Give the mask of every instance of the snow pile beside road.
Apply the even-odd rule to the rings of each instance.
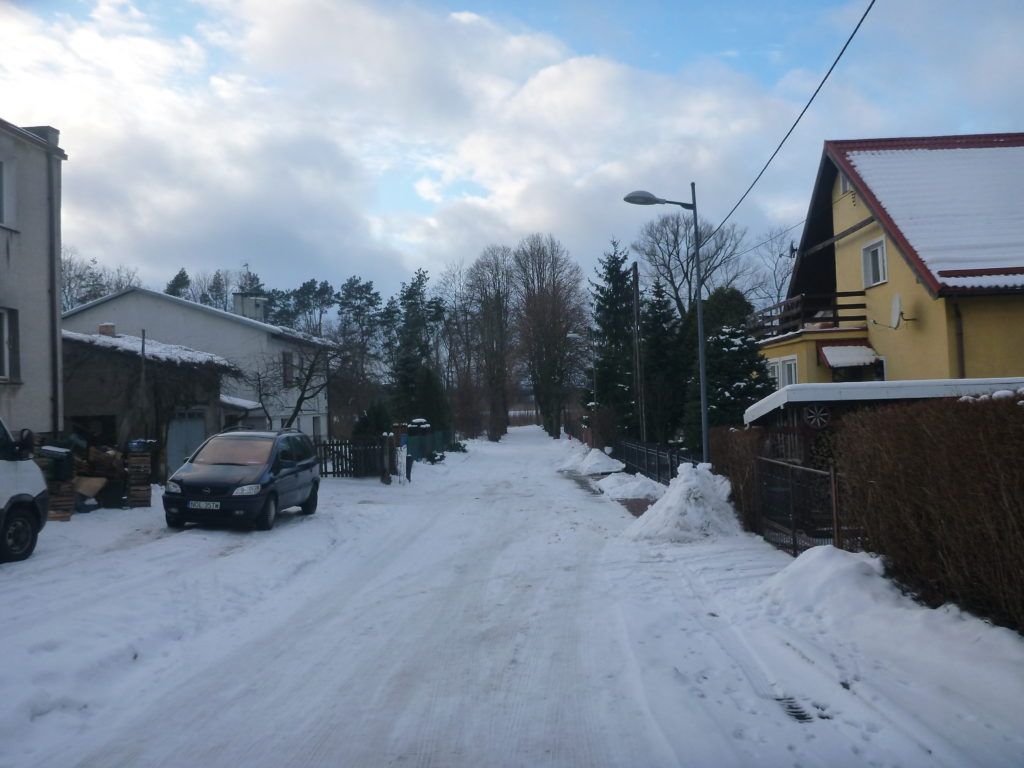
[[[586,445],[578,442],[574,442],[570,444],[570,449],[565,459],[556,467],[560,471],[578,471],[582,462],[588,453]]]
[[[622,462],[610,457],[602,451],[597,449],[592,449],[582,461],[579,466],[578,471],[585,475],[594,475],[619,472],[626,467]]]
[[[689,464],[681,464],[677,476],[671,482],[663,496],[638,519],[626,529],[625,535],[634,539],[652,539],[684,543],[740,534],[741,530],[735,512],[729,500],[730,484],[725,477],[713,474],[709,464],[700,464],[694,467]]]
[[[624,499],[645,499],[656,500],[662,497],[666,491],[666,487],[640,474],[632,475],[625,473],[614,473],[598,481],[597,485],[609,498],[617,500]]]

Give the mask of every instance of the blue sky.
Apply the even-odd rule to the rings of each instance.
[[[532,231],[554,233],[589,272],[612,236],[628,244],[654,212],[622,204],[622,194],[643,186],[671,198],[697,181],[704,217],[714,222],[730,208],[791,123],[865,8],[868,0],[673,2],[438,0],[193,0],[176,4],[151,0],[46,0],[0,4],[2,117],[20,125],[51,124],[59,128],[70,158],[64,169],[64,239],[87,257],[136,266],[149,284],[160,286],[182,265],[192,272],[251,263],[271,285],[287,287],[311,276],[339,283],[353,273],[375,280],[386,294],[420,266],[436,274],[454,260],[470,261],[489,243],[513,244]],[[1024,122],[1023,4],[1014,0],[990,0],[981,14],[969,0],[889,0],[878,3],[820,97],[755,191],[733,219],[753,244],[770,228],[793,225],[803,217],[824,139],[1020,130]]]

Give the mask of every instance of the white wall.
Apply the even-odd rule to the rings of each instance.
[[[99,304],[86,308],[64,318],[64,328],[82,333],[96,333],[100,323],[109,322],[116,324],[116,332],[139,336],[145,330],[148,338],[167,343],[177,344],[220,355],[248,373],[266,370],[269,364],[277,372],[282,351],[292,351],[299,360],[300,345],[273,336],[261,328],[241,322],[223,314],[211,312],[190,304],[141,291],[131,291]],[[306,432],[312,433],[312,416],[319,416],[325,430],[327,421],[327,400],[326,391],[304,405],[297,426]],[[296,400],[296,390],[284,390],[281,396],[268,403],[274,427],[278,428],[281,419],[289,416]],[[222,382],[222,393],[251,400],[258,400],[258,392],[244,380],[233,380],[225,377]],[[67,386],[74,386],[74,381],[68,381]]]
[[[0,416],[13,433],[25,427],[40,432],[51,432],[55,420],[60,429],[63,422],[60,381],[61,369],[58,314],[51,309],[49,210],[46,149],[0,127],[0,159],[6,167],[6,195],[15,197],[13,215],[0,224],[0,306],[18,311],[19,380],[0,381]],[[59,213],[61,160],[53,160],[54,204]],[[56,352],[57,385],[56,398],[53,387],[54,348]],[[59,253],[60,231],[58,218],[55,247]]]

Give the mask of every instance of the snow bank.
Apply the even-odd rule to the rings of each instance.
[[[570,449],[565,458],[556,468],[560,471],[578,471],[581,463],[587,455],[588,451],[586,445],[578,442],[571,443]]]
[[[592,475],[619,472],[626,467],[622,462],[612,458],[599,449],[592,449],[581,462],[579,466],[578,471],[586,475]]]
[[[673,479],[662,497],[624,531],[626,536],[635,539],[655,539],[676,542],[690,542],[740,534],[741,530],[735,511],[729,500],[730,484],[726,478],[712,473],[710,464],[700,464],[696,467],[681,463],[677,477]]]
[[[647,499],[656,500],[662,497],[666,491],[666,487],[642,475],[632,475],[624,473],[614,473],[598,481],[597,485],[610,499]]]

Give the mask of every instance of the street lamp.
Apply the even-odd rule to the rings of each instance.
[[[693,212],[693,236],[696,279],[696,297],[699,375],[701,408],[702,456],[703,463],[709,463],[709,441],[707,387],[702,299],[703,277],[701,268],[699,230],[695,189],[695,183],[691,182],[691,203],[663,199],[645,191],[634,191],[625,196],[624,200],[629,203],[639,205],[672,204]]]

